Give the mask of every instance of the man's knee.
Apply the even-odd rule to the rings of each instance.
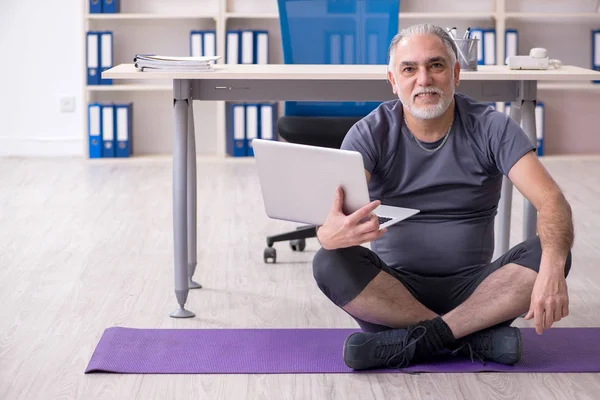
[[[518,245],[513,249],[513,253],[507,263],[509,262],[513,262],[531,269],[538,273],[541,264],[542,252],[541,242],[539,236],[536,236],[525,241]],[[572,252],[568,251],[564,269],[565,277],[569,274],[572,262]]]
[[[361,246],[356,246],[347,248],[332,250],[326,250],[321,248],[315,255],[313,261],[313,275],[318,286],[322,292],[338,306],[342,307],[357,296],[378,273],[381,269],[377,267],[370,250]]]

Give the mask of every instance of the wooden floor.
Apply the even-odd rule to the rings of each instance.
[[[206,288],[191,292],[188,305],[197,315],[195,319],[179,320],[167,316],[176,306],[173,290],[171,163],[170,158],[146,158],[123,160],[43,159],[8,159],[0,159],[0,399],[321,399],[492,399],[597,399],[600,395],[600,374],[405,374],[275,375],[84,375],[84,370],[104,329],[113,326],[148,328],[297,328],[356,327],[355,323],[321,294],[312,280],[311,259],[318,247],[316,240],[308,240],[306,252],[293,253],[285,242],[277,245],[278,264],[263,264],[264,235],[295,228],[294,224],[269,220],[265,215],[253,160],[199,159],[198,164],[198,270],[195,277]],[[569,278],[571,314],[557,326],[600,326],[600,157],[545,159],[545,163],[564,191],[574,210],[576,233],[572,272]],[[517,194],[514,199],[512,245],[521,237],[522,198]],[[516,326],[531,326],[521,318]]]

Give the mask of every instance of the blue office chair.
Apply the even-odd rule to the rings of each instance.
[[[399,12],[399,0],[278,0],[279,16],[284,64],[387,64],[387,49],[394,35],[398,32]],[[378,106],[381,102],[351,102],[285,101],[284,115],[277,120],[278,135],[289,142],[332,148],[339,148],[348,130],[358,121]],[[305,239],[316,236],[315,226],[303,226],[294,231],[267,237],[267,247],[264,251],[264,262],[271,260],[276,263],[276,252],[273,243],[290,240],[292,251],[303,251],[306,244]]]

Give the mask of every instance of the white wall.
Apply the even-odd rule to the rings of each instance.
[[[2,1],[0,5],[0,75],[2,82],[2,92],[0,96],[0,156],[13,155],[82,155],[83,93],[83,71],[82,66],[83,42],[82,13],[83,1],[71,0],[48,1],[32,0]],[[62,95],[75,96],[75,113],[60,113],[59,100]]]

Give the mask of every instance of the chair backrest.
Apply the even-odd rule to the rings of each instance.
[[[284,64],[387,64],[387,46],[398,31],[399,13],[399,0],[278,0]],[[285,115],[306,116],[364,116],[374,109],[381,102],[295,102],[287,101],[285,105]]]

